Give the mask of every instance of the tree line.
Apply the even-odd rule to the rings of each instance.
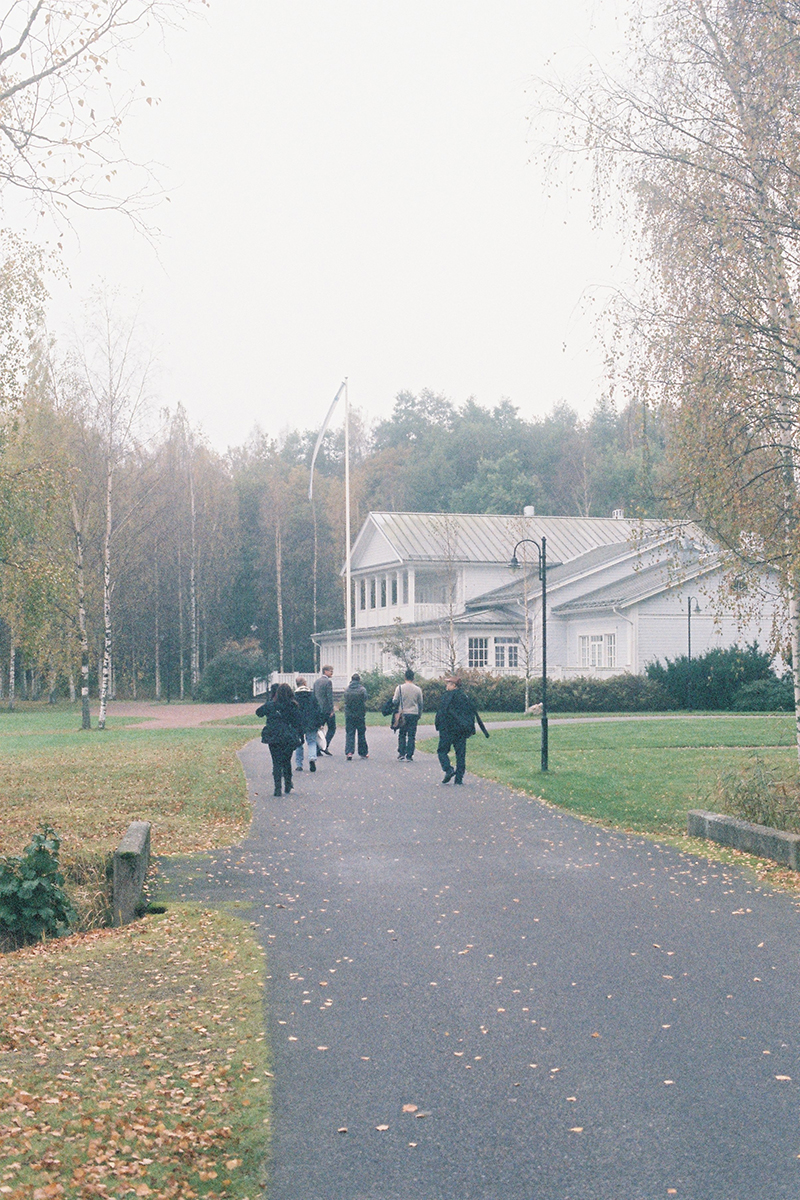
[[[100,694],[102,723],[107,700],[116,697],[174,699],[195,695],[207,664],[233,643],[260,656],[268,669],[314,670],[313,632],[343,625],[344,595],[340,569],[344,557],[343,431],[329,430],[317,459],[313,505],[308,498],[309,467],[317,430],[292,431],[276,441],[256,430],[244,445],[219,453],[203,440],[182,408],[159,407],[150,394],[150,364],[136,343],[136,331],[117,321],[112,297],[99,295],[82,346],[65,354],[35,339],[20,395],[4,404],[0,426],[0,494],[4,517],[0,548],[0,694],[8,705],[21,697],[68,695],[76,699]],[[369,510],[515,512],[532,503],[538,512],[607,515],[614,507],[649,515],[659,504],[648,481],[664,448],[630,408],[620,413],[604,402],[584,421],[562,403],[540,420],[524,420],[507,400],[490,410],[471,398],[461,406],[427,391],[397,395],[390,415],[370,430],[356,413],[351,426],[353,519],[356,530]]]

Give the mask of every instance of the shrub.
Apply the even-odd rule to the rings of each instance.
[[[254,677],[264,677],[268,674],[267,664],[257,643],[249,641],[244,643],[229,642],[219,653],[206,664],[197,691],[197,699],[207,702],[230,702],[252,698],[252,681]]]
[[[736,691],[731,708],[737,711],[794,711],[794,686],[791,677],[780,679],[774,677],[758,680],[743,685]]]
[[[548,680],[548,712],[572,712],[662,711],[675,707],[661,684],[643,676],[624,674],[606,679],[583,677],[566,680]],[[514,676],[501,676],[475,671],[462,671],[460,675],[464,689],[468,691],[480,712],[524,712],[525,680]],[[380,711],[385,700],[392,695],[402,675],[388,677],[372,672],[361,677],[370,695],[368,706],[371,711]],[[445,690],[444,678],[429,680],[416,678],[423,691],[425,712],[435,711]],[[541,677],[529,680],[529,700],[532,705],[541,701]]]
[[[0,934],[13,945],[60,935],[68,930],[76,916],[64,890],[64,877],[59,868],[60,840],[49,825],[43,824],[40,832],[35,834],[21,856],[0,858]]]
[[[719,777],[711,802],[717,810],[746,821],[780,830],[800,831],[800,799],[795,788],[769,770],[759,757],[755,756],[749,763],[737,770],[728,771]]]
[[[776,679],[770,667],[771,656],[759,650],[756,642],[743,649],[737,646],[724,649],[713,649],[705,654],[690,660],[685,656],[666,661],[663,666],[659,660],[648,665],[646,671],[648,678],[662,685],[669,695],[672,707],[713,710],[730,709],[738,691],[742,686],[755,681]]]

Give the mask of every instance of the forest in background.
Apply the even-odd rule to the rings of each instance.
[[[314,508],[308,498],[308,472],[317,430],[291,430],[275,441],[256,430],[244,445],[219,454],[204,441],[182,410],[157,409],[148,396],[148,372],[130,330],[116,328],[112,311],[100,303],[83,350],[62,356],[38,345],[19,399],[4,406],[0,434],[0,500],[4,516],[0,545],[0,696],[8,703],[19,697],[77,694],[83,660],[91,695],[97,695],[108,634],[108,698],[181,698],[196,694],[207,663],[234,642],[269,669],[313,670],[312,631],[343,625],[343,432],[328,431],[315,466]],[[351,417],[352,520],[356,532],[369,510],[517,513],[530,503],[542,514],[604,516],[621,507],[630,515],[658,515],[659,503],[651,486],[665,455],[659,431],[631,406],[619,412],[602,402],[585,421],[561,403],[539,420],[525,421],[507,399],[490,409],[471,398],[461,405],[427,390],[397,394],[390,415],[369,429],[356,411]]]

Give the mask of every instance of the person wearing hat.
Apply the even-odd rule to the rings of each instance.
[[[347,761],[352,761],[357,735],[358,741],[358,756],[364,759],[368,758],[368,746],[366,738],[366,722],[365,718],[367,694],[366,688],[361,684],[360,674],[354,673],[347,688],[343,694],[345,721],[345,753]]]
[[[445,679],[446,689],[441,698],[435,717],[435,727],[439,732],[437,754],[444,773],[443,784],[454,778],[455,784],[462,784],[465,771],[466,743],[468,737],[474,735],[476,720],[486,738],[490,736],[471,698],[462,690],[460,678],[452,676]],[[449,753],[452,747],[455,754],[455,769],[451,764]]]

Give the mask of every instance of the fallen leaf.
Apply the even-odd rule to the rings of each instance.
[[[569,1131],[572,1132],[583,1132],[583,1127],[579,1127],[575,1126],[577,1127],[571,1127]]]
[[[419,1110],[417,1105],[411,1104],[406,1104],[402,1106],[402,1111],[408,1113],[413,1113]]]
[[[791,1077],[787,1075],[775,1075],[775,1079],[779,1081],[791,1081]]]
[[[349,1131],[347,1127],[341,1127],[337,1129],[337,1133],[341,1134],[345,1134]]]
[[[381,1131],[385,1131],[389,1129],[389,1125],[387,1124],[383,1124],[376,1126],[376,1130]]]

